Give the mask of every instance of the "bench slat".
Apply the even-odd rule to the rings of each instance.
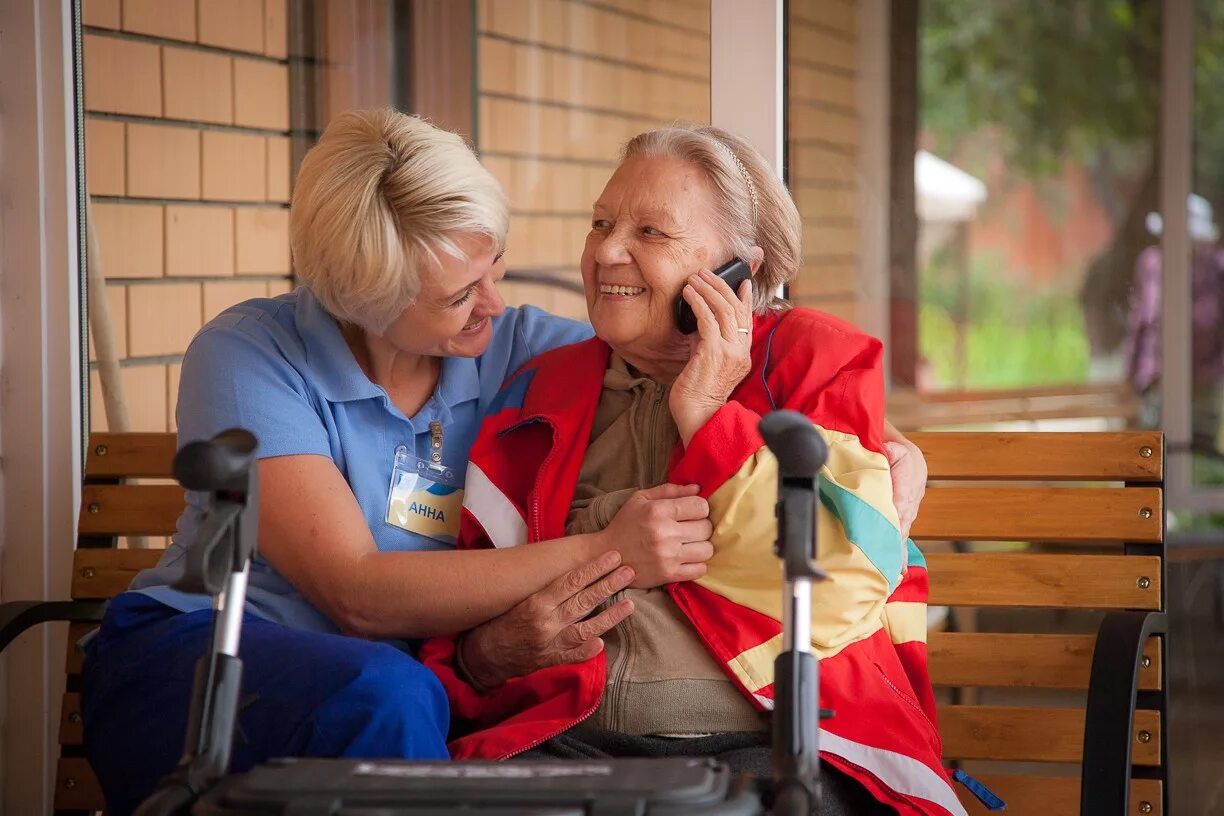
[[[926,556],[931,578],[931,603],[936,605],[969,606],[1062,607],[1112,609],[1158,609],[1160,602],[1159,558],[1154,556],[1086,556],[977,553],[973,554],[931,553]],[[74,599],[108,599],[124,591],[136,573],[156,564],[163,550],[78,549],[75,554],[72,593]],[[1149,578],[1149,589],[1139,589],[1139,578]]]
[[[980,553],[931,553],[926,556],[931,582],[930,601],[931,605],[998,607],[1159,610],[1161,601],[1160,560],[1158,556],[1128,556]],[[1147,588],[1141,588],[1142,578],[1147,580]]]
[[[74,568],[71,586],[72,597],[77,600],[92,599],[109,599],[125,591],[137,572],[155,565],[165,549],[143,549],[139,550],[98,548],[100,549],[77,549],[74,554]]]
[[[53,799],[55,810],[101,811],[105,809],[105,801],[98,781],[87,760],[82,757],[61,757],[57,765],[56,786]]]
[[[933,486],[926,493],[911,533],[914,540],[988,540],[1074,542],[1160,542],[1162,534],[1162,494],[1160,488],[1047,488],[945,487]]]
[[[917,540],[1000,540],[1066,542],[1123,541],[1156,543],[1161,540],[1162,498],[1158,488],[988,488],[934,487],[928,490],[911,535]],[[184,505],[183,491],[175,485],[84,485],[79,530],[85,536],[137,535],[171,535]]]
[[[939,686],[990,687],[1014,687],[1088,689],[1095,637],[1088,635],[969,633],[936,632],[929,635],[928,652],[932,684]],[[1145,645],[1144,655],[1150,659],[1150,666],[1140,669],[1140,688],[1144,690],[1160,689],[1161,640],[1152,636]]]
[[[184,491],[178,485],[83,485],[79,531],[82,536],[147,535],[170,535],[175,532],[176,522],[185,505]]]
[[[931,479],[997,479],[1053,481],[1060,480],[1089,481],[1098,480],[1140,482],[1159,482],[1163,476],[1162,438],[1159,432],[1095,433],[1089,434],[1036,432],[1000,433],[924,432],[908,434],[908,438],[921,449],[926,457]],[[1151,455],[1144,457],[1141,450],[1150,448]]]
[[[81,716],[81,697],[80,693],[66,692],[62,697],[59,737],[59,744],[64,745],[81,745],[83,741],[83,726]]]
[[[938,712],[944,759],[1064,762],[1081,762],[1084,737],[1085,712],[1081,709],[1041,708],[996,706],[947,705],[939,707]],[[1132,742],[1133,762],[1138,765],[1158,766],[1160,762],[1161,725],[1159,711],[1137,710],[1135,716],[1135,727]],[[1150,738],[1144,743],[1139,737],[1140,732],[1146,732]]]
[[[1080,777],[1062,777],[972,773],[975,777],[1006,802],[1006,816],[1080,816]],[[1162,785],[1161,780],[1132,779],[1129,816],[1158,816],[1162,814]],[[970,816],[993,816],[994,812],[988,810],[962,786],[956,785],[957,792]],[[1146,802],[1151,809],[1144,812],[1142,804]]]
[[[140,433],[134,432],[116,433],[94,432],[90,436],[86,459],[85,474],[91,478],[117,478],[128,477],[151,478],[171,478],[172,459],[176,451],[176,433]]]
[[[97,624],[89,623],[71,623],[69,627],[69,633],[67,641],[65,672],[69,675],[75,675],[81,673],[84,656],[83,651],[76,646],[80,639],[97,628]]]

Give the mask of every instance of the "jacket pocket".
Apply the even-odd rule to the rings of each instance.
[[[913,709],[927,727],[932,746],[936,751],[938,756],[942,759],[942,740],[937,727],[931,720],[923,709],[921,705],[914,697],[897,686],[888,676],[881,665],[877,662],[874,664],[882,679],[898,698]]]

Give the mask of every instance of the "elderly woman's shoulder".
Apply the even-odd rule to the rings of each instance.
[[[781,313],[777,331],[780,339],[786,340],[793,344],[806,345],[826,345],[831,342],[850,347],[869,347],[882,346],[881,341],[848,321],[828,313],[807,307],[792,307]]]

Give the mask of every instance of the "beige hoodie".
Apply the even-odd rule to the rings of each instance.
[[[604,636],[608,666],[607,684],[601,704],[586,725],[637,735],[693,736],[724,732],[767,731],[769,722],[731,683],[664,588],[646,590],[628,589],[616,596],[632,598],[636,611]],[[629,368],[622,358],[612,355],[567,523],[568,534],[587,533],[603,529],[633,492],[666,482],[668,460],[679,436],[668,406],[669,385],[659,384]]]

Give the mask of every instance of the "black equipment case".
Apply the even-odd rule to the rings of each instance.
[[[759,793],[735,778],[724,765],[701,759],[627,759],[606,761],[438,762],[367,762],[324,760],[279,760],[223,782],[194,807],[196,816],[231,816],[238,813],[265,816],[422,816],[467,811],[480,816],[563,816],[614,816],[705,814],[721,816],[748,816],[763,813]]]

